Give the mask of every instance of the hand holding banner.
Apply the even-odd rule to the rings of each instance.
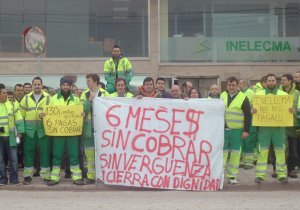
[[[83,111],[83,107],[80,105],[64,106],[66,105],[49,105],[44,108],[45,117],[43,119],[46,134],[49,136],[77,136],[82,134],[83,120],[83,116],[82,118],[81,114]]]

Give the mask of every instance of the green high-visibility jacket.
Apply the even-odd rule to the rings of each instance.
[[[109,93],[113,93],[115,90],[114,85],[116,78],[124,78],[126,81],[126,87],[129,88],[129,84],[131,80],[133,75],[133,71],[132,66],[130,62],[127,58],[123,57],[121,57],[118,61],[118,63],[117,64],[113,58],[109,58],[104,64],[104,69],[105,79],[107,82],[106,89]]]
[[[37,134],[38,138],[42,138],[46,135],[44,129],[43,122],[39,115],[43,110],[44,106],[49,105],[50,101],[51,98],[49,94],[42,90],[42,94],[37,104],[34,97],[33,92],[32,92],[28,94],[21,100],[19,108],[22,115],[25,121],[25,134],[32,138],[34,137],[35,132],[37,132]]]
[[[17,146],[16,141],[16,130],[18,134],[19,133],[24,133],[25,129],[24,125],[24,121],[19,109],[18,110],[17,104],[15,105],[14,103],[7,100],[6,102],[2,103],[3,107],[5,110],[0,113],[0,127],[4,127],[4,132],[0,134],[0,136],[4,136],[9,137],[10,146]]]
[[[242,129],[244,126],[244,114],[242,108],[241,108],[246,97],[247,97],[246,94],[245,94],[240,91],[227,108],[228,102],[228,92],[226,91],[224,91],[221,95],[220,99],[223,99],[226,107],[225,117],[226,125],[229,127],[227,128],[236,129]]]
[[[80,100],[84,110],[85,114],[84,124],[83,129],[83,137],[87,138],[91,138],[92,136],[92,104],[90,100],[89,102],[90,90],[91,89],[86,89],[81,95]],[[103,88],[99,88],[98,98],[99,97],[104,97],[109,95],[109,93],[105,90]]]

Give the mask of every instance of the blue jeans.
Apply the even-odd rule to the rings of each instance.
[[[18,181],[18,164],[17,151],[17,147],[11,147],[9,144],[9,138],[7,137],[0,137],[0,171],[1,181],[7,183],[7,178],[6,167],[4,159],[4,156],[5,152],[7,153],[10,167],[10,175],[9,179],[10,183],[13,183]]]

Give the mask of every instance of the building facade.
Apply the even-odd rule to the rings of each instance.
[[[0,73],[7,83],[25,82],[38,73],[46,80],[46,85],[53,86],[53,81],[63,75],[76,75],[78,86],[84,86],[84,74],[89,73],[103,73],[103,62],[110,56],[112,47],[116,44],[120,45],[125,56],[130,58],[134,67],[135,76],[132,85],[139,85],[145,76],[150,75],[155,78],[161,76],[168,78],[169,84],[178,79],[179,83],[185,80],[191,80],[195,86],[200,88],[204,97],[210,85],[215,83],[221,85],[226,78],[233,75],[239,78],[245,78],[254,83],[267,73],[274,73],[279,76],[285,73],[293,73],[300,70],[300,0],[254,0],[250,1],[240,0],[189,0],[185,1],[179,0],[0,0]],[[39,59],[28,53],[23,44],[22,30],[30,26],[36,26],[42,29],[46,36],[46,49]]]

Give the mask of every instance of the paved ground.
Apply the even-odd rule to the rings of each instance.
[[[39,177],[34,177],[32,185],[10,186],[0,186],[0,210],[13,209],[58,209],[62,210],[67,209],[162,209],[273,209],[300,209],[300,178],[294,179],[289,179],[289,184],[281,184],[275,179],[271,177],[272,171],[270,166],[268,172],[268,178],[264,183],[259,185],[254,183],[254,169],[250,170],[241,169],[238,178],[239,183],[236,185],[229,185],[225,183],[224,190],[216,192],[196,192],[163,190],[154,190],[124,187],[108,186],[101,184],[95,185],[75,186],[70,179],[62,179],[59,185],[50,187],[44,184]],[[24,178],[20,174],[20,181]]]
[[[275,179],[271,177],[272,171],[272,167],[273,166],[269,165],[267,173],[267,177],[266,181],[261,184],[254,183],[255,173],[255,169],[248,170],[240,169],[237,179],[239,184],[233,185],[228,185],[225,179],[224,186],[224,191],[234,191],[239,190],[239,191],[262,190],[299,190],[300,193],[300,178],[295,179],[289,178],[289,184],[281,184]],[[111,191],[121,190],[119,191],[128,190],[142,190],[136,188],[113,186],[109,186],[99,183],[96,185],[91,185],[77,186],[73,184],[71,179],[64,179],[61,173],[62,177],[59,184],[51,187],[44,184],[40,177],[33,177],[33,183],[30,185],[13,186],[9,185],[4,186],[0,186],[0,191],[3,190],[45,190],[50,191],[55,190],[53,191],[62,190],[80,191],[91,190],[96,191],[100,190]],[[23,179],[22,174],[22,170],[20,170],[19,180],[22,181]],[[300,173],[297,175],[300,177]],[[142,189],[145,190],[150,190],[148,189]]]
[[[128,209],[132,210],[139,209],[147,209],[145,210],[158,209],[166,210],[173,209],[259,209],[263,209],[282,210],[286,209],[291,210],[300,208],[300,192],[277,191],[243,192],[231,192],[227,191],[217,192],[202,192],[170,191],[88,191],[84,192],[80,191],[8,191],[0,190],[0,210],[29,209],[57,209],[61,210],[72,209]]]
[[[255,173],[255,169],[248,170],[240,169],[237,179],[239,184],[235,185],[228,185],[225,179],[224,186],[224,190],[232,191],[239,190],[245,191],[254,190],[300,190],[300,178],[293,179],[290,178],[288,184],[281,184],[275,179],[271,177],[272,171],[272,167],[273,166],[269,165],[267,173],[267,178],[265,182],[259,185],[254,183]],[[10,185],[4,186],[0,186],[0,191],[5,189],[6,190],[45,190],[49,191],[53,190],[57,191],[58,190],[80,190],[78,191],[87,190],[138,190],[135,188],[110,186],[99,183],[96,187],[96,185],[91,185],[77,186],[72,183],[71,179],[64,179],[63,176],[65,174],[61,174],[62,176],[61,180],[59,184],[54,186],[48,186],[44,184],[40,177],[33,177],[33,182],[31,185],[11,186]],[[19,180],[21,181],[23,180],[22,171],[20,171]],[[297,175],[300,177],[300,173]]]

